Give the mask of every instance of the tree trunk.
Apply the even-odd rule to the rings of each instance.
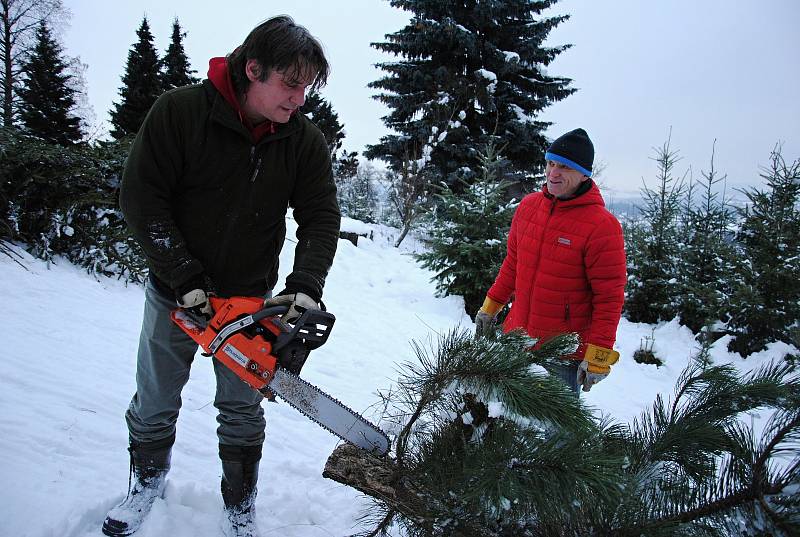
[[[10,8],[8,0],[3,0],[0,3],[2,10],[2,33],[3,63],[2,68],[3,72],[2,77],[3,86],[2,91],[2,118],[4,126],[9,127],[12,125],[13,113],[12,103],[13,99],[13,81],[12,40],[12,30],[10,16]]]
[[[399,237],[396,241],[394,245],[395,248],[398,248],[408,233],[410,229],[411,225],[411,221],[408,221],[408,222],[404,224],[402,231]]]

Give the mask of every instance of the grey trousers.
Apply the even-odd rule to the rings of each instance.
[[[175,433],[177,419],[182,402],[181,392],[189,377],[190,370],[198,345],[170,320],[169,314],[176,306],[174,301],[158,292],[149,280],[146,285],[144,313],[137,358],[136,391],[125,415],[131,440],[138,442],[152,442],[164,439]],[[216,392],[214,404],[218,411],[217,421],[218,425],[217,432],[219,443],[234,446],[255,446],[263,443],[265,424],[264,413],[261,403],[263,397],[215,359],[213,365],[216,378]]]
[[[581,388],[577,382],[577,371],[581,361],[575,360],[565,360],[560,360],[561,363],[550,367],[552,373],[555,377],[560,379],[567,384],[567,385],[576,397],[580,397]]]

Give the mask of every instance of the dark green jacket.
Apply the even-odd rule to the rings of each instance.
[[[285,239],[287,206],[291,206],[298,228],[293,271],[286,277],[286,288],[292,292],[302,291],[319,300],[337,246],[340,218],[328,147],[320,130],[299,113],[255,144],[234,110],[207,79],[200,85],[179,88],[163,94],[152,107],[132,146],[123,175],[120,202],[126,221],[144,251],[157,287],[177,291],[203,274],[209,276],[220,296],[261,295],[274,286],[277,279],[278,257]]]

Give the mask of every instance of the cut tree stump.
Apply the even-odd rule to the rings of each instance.
[[[386,500],[400,500],[407,492],[394,481],[397,468],[395,462],[387,457],[380,457],[349,444],[340,444],[328,458],[322,476],[354,488],[367,495]]]
[[[340,444],[329,457],[322,474],[324,477],[353,488],[369,496],[380,500],[383,505],[415,522],[432,535],[442,528],[430,507],[436,500],[427,492],[420,487],[414,485],[408,478],[398,475],[398,468],[395,461],[387,457],[380,457],[349,444]],[[459,521],[460,529],[449,534],[454,537],[462,537],[482,535],[486,534],[476,521]]]

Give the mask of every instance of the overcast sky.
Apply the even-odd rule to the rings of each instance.
[[[578,92],[549,108],[540,118],[554,123],[547,133],[551,138],[579,126],[586,129],[595,143],[597,161],[606,163],[601,179],[607,198],[638,192],[644,179],[651,185],[656,173],[653,148],[663,144],[672,128],[672,148],[680,151],[679,176],[691,166],[695,180],[708,167],[715,138],[717,171],[728,174],[729,189],[759,184],[758,174],[776,143],[783,143],[783,156],[794,161],[800,153],[800,0],[561,0],[545,15],[570,14],[571,18],[551,33],[549,45],[573,44],[548,68],[549,75],[571,77]],[[393,59],[368,46],[403,27],[410,15],[381,0],[297,0],[282,3],[259,0],[233,0],[210,2],[203,0],[64,0],[72,15],[63,36],[66,52],[88,65],[86,76],[89,98],[98,122],[107,121],[112,102],[117,101],[126,58],[143,15],[147,15],[160,55],[167,47],[175,15],[188,35],[184,46],[195,70],[204,77],[210,57],[228,54],[258,22],[277,14],[290,14],[323,42],[332,65],[332,74],[322,95],[333,105],[346,129],[345,148],[358,152],[387,132],[380,119],[388,111],[374,99],[367,84],[382,75],[373,64]]]

